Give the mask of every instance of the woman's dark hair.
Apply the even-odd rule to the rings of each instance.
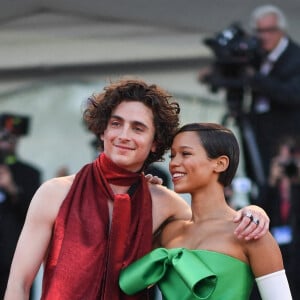
[[[229,185],[234,177],[239,163],[239,154],[240,152],[238,142],[232,131],[225,127],[215,123],[191,123],[183,126],[177,131],[176,135],[183,132],[195,131],[199,138],[200,142],[204,148],[209,158],[214,159],[220,156],[225,155],[229,158],[229,165],[227,169],[221,173],[218,180],[224,187]]]
[[[180,110],[178,102],[170,101],[172,96],[159,87],[153,84],[149,85],[142,80],[130,79],[122,79],[104,88],[104,92],[102,93],[92,95],[88,100],[87,106],[83,114],[83,118],[89,130],[91,130],[98,138],[104,133],[113,110],[123,101],[136,101],[142,103],[152,110],[154,119],[155,135],[154,140],[156,143],[156,152],[151,152],[145,162],[144,168],[153,162],[163,160],[163,156],[168,149],[170,149],[174,134],[178,130],[179,122],[179,114]],[[100,150],[103,150],[103,141],[99,140]]]

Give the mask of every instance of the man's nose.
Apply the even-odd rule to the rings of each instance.
[[[126,140],[130,138],[130,128],[127,126],[123,126],[120,132],[119,137],[119,138],[123,139],[127,139]]]

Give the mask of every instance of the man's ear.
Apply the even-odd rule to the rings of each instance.
[[[104,139],[104,134],[101,134],[100,136],[100,140],[103,141]]]
[[[223,172],[228,168],[229,164],[229,160],[228,156],[224,155],[223,155],[219,157],[218,157],[216,161],[215,171],[219,173]]]
[[[157,145],[156,141],[153,141],[151,148],[150,152],[151,151],[152,152],[156,152],[156,149]]]

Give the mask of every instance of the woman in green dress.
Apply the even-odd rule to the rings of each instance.
[[[224,195],[224,188],[230,184],[236,172],[239,160],[239,146],[234,134],[228,129],[220,125],[212,123],[192,123],[184,126],[179,130],[174,139],[171,150],[171,160],[169,166],[175,191],[179,193],[191,193],[192,218],[188,221],[175,220],[167,224],[163,229],[157,239],[157,248],[122,271],[120,278],[120,286],[125,293],[133,294],[147,287],[157,283],[163,295],[163,299],[170,300],[192,300],[196,299],[225,300],[248,300],[255,278],[262,300],[287,300],[292,299],[279,247],[270,233],[259,239],[247,240],[237,238],[234,234],[235,225],[232,220],[236,212],[228,205]],[[248,217],[259,227],[259,221],[249,212]]]

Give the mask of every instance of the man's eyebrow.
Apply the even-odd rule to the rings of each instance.
[[[116,119],[123,120],[123,118],[117,115],[112,115],[111,114],[110,119],[115,118]]]
[[[129,122],[136,126],[141,126],[145,128],[149,128],[146,124],[140,121],[134,120],[135,121],[131,121]],[[118,115],[111,115],[110,119],[116,119],[124,121],[124,119]]]
[[[148,128],[148,126],[142,122],[138,121],[132,121],[132,125],[133,124],[137,126],[141,126],[145,128]]]

